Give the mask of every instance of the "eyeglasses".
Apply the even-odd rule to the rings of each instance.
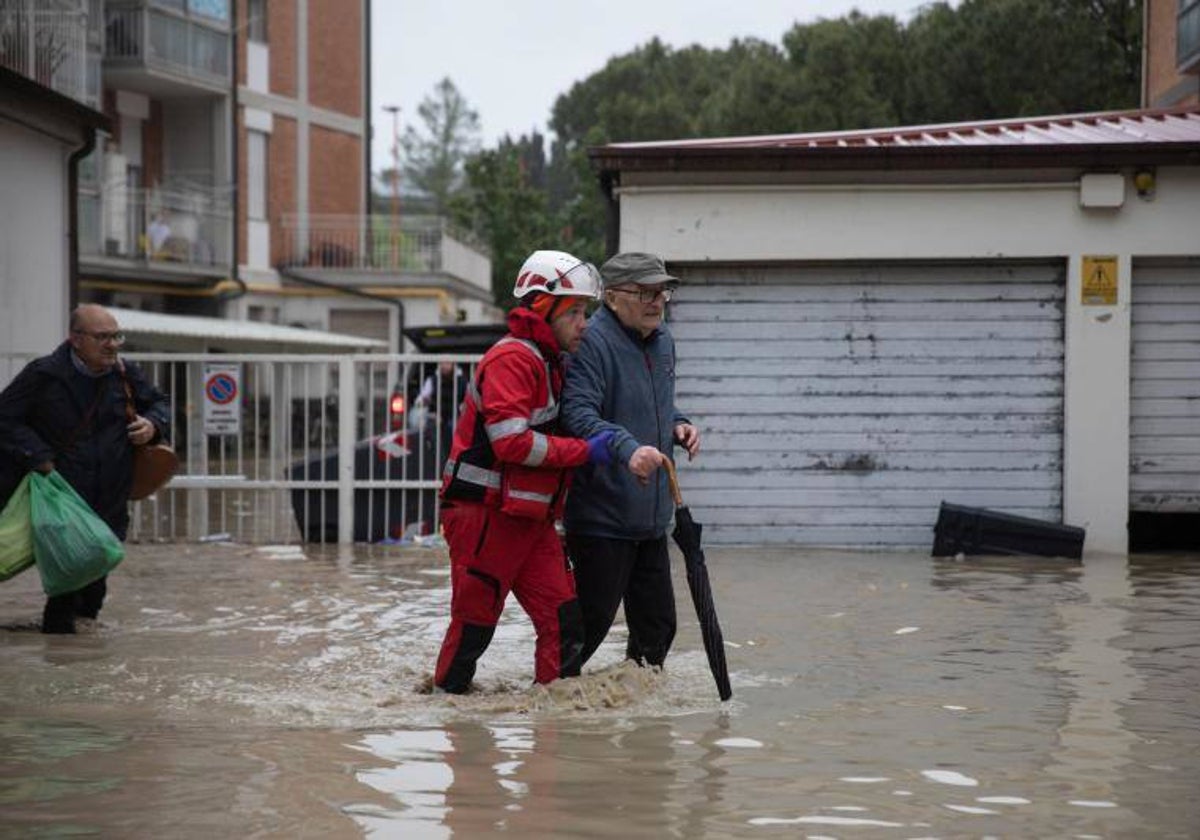
[[[673,295],[673,289],[668,287],[664,287],[655,289],[643,288],[638,289],[614,288],[609,290],[637,296],[639,301],[644,304],[649,304],[654,302],[661,296],[664,302],[669,302]]]
[[[119,331],[113,332],[91,332],[77,328],[74,332],[91,338],[99,343],[111,343],[121,345],[125,342],[126,338],[125,334]]]

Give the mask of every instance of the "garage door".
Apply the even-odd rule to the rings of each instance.
[[[1200,512],[1200,263],[1168,265],[1135,265],[1132,301],[1132,336],[1130,453],[1131,457],[1130,510],[1157,513]]]
[[[673,266],[686,281],[670,308],[671,328],[677,340],[677,402],[703,429],[703,455],[680,470],[686,500],[706,527],[706,541],[865,547],[930,547],[939,503],[943,500],[1060,522],[1062,509],[1063,265],[1003,265],[732,269]]]

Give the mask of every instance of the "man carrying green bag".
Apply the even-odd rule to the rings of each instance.
[[[118,351],[125,339],[113,314],[100,305],[82,304],[71,313],[67,338],[53,353],[30,362],[0,394],[0,454],[17,476],[36,470],[29,478],[33,549],[48,597],[43,614],[43,633],[74,633],[76,617],[96,618],[107,593],[106,570],[120,561],[109,554],[80,561],[81,542],[118,543],[124,539],[129,522],[128,502],[132,484],[134,447],[163,439],[168,433],[170,412],[166,398],[132,362],[124,366],[130,389],[128,397],[118,365]],[[101,538],[95,535],[93,518],[112,530]],[[63,488],[68,485],[84,505],[64,499]],[[99,577],[79,583],[100,567]],[[131,420],[126,417],[130,401],[134,409]]]

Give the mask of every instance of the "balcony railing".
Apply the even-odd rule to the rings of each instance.
[[[1200,0],[1181,0],[1177,20],[1177,65],[1179,72],[1190,72],[1200,65]]]
[[[86,46],[87,16],[83,10],[40,10],[0,8],[0,64],[66,96],[87,104],[87,50]]]
[[[105,61],[113,65],[141,65],[148,68],[222,87],[228,86],[231,72],[229,32],[223,28],[206,25],[190,18],[144,5],[105,7]]]
[[[80,189],[79,212],[79,249],[82,257],[111,258],[161,264],[218,269],[228,269],[232,262],[232,214],[228,196],[217,190],[183,189],[135,189],[118,186],[108,188],[84,187]]]
[[[464,280],[485,289],[490,289],[490,259],[485,247],[464,231],[458,230],[443,218],[432,216],[414,216],[398,218],[388,216],[310,215],[304,225],[304,217],[288,214],[283,219],[282,230],[284,261],[291,266],[348,270],[362,270],[386,273],[438,273]]]

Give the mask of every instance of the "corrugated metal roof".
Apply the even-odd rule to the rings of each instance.
[[[378,340],[348,335],[273,324],[195,316],[185,316],[108,307],[123,331],[132,336],[157,336],[209,340],[215,343],[224,341],[247,345],[260,345],[300,347],[347,350],[387,350],[387,344]]]
[[[609,144],[606,149],[634,150],[703,148],[724,149],[810,148],[825,147],[849,148],[854,147],[1008,146],[1037,144],[1158,143],[1181,142],[1200,143],[1200,106],[1174,109],[1122,111],[862,130],[775,135]]]
[[[1170,109],[1121,111],[864,130],[611,144],[587,150],[592,162],[601,172],[644,171],[810,171],[1120,167],[1156,165],[1200,166],[1200,107],[1189,106]]]

